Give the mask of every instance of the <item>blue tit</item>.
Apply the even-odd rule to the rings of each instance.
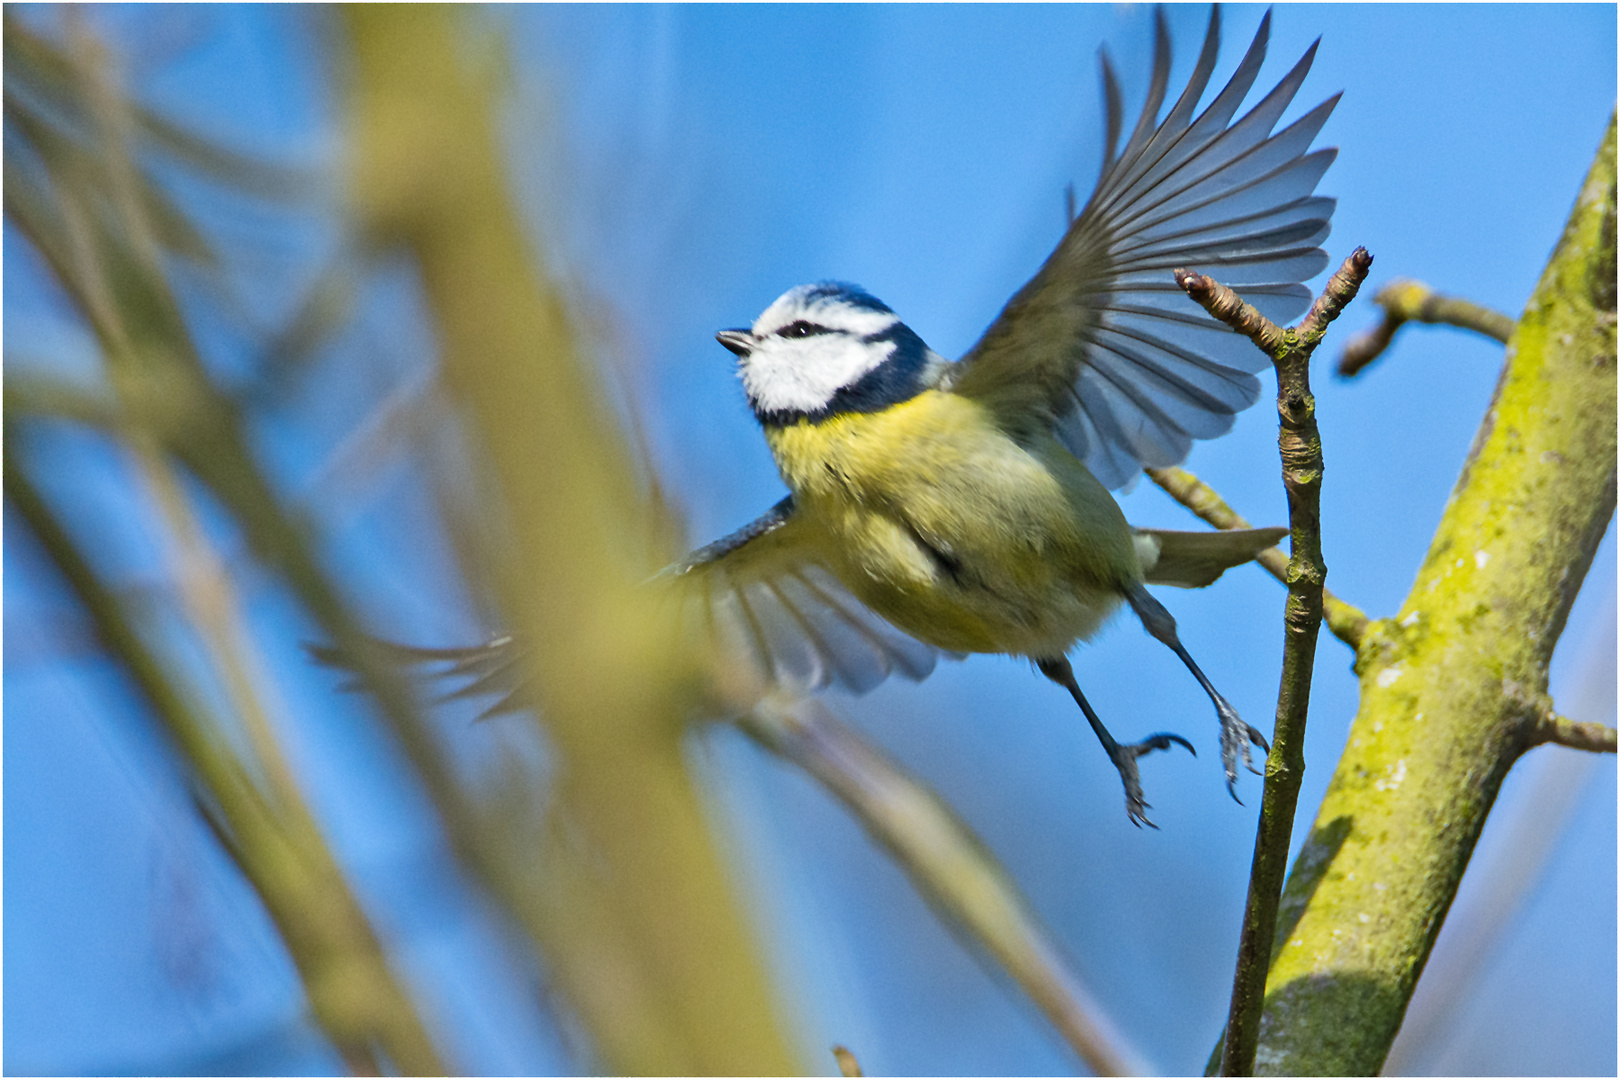
[[[998,653],[1025,657],[1073,697],[1122,778],[1130,821],[1149,824],[1136,759],[1187,740],[1165,732],[1131,744],[1117,743],[1081,692],[1066,656],[1124,603],[1181,659],[1215,705],[1228,790],[1263,738],[1220,694],[1178,640],[1175,621],[1144,586],[1202,587],[1282,538],[1286,529],[1198,533],[1131,528],[1111,494],[1148,467],[1183,461],[1194,439],[1218,437],[1258,397],[1265,356],[1184,296],[1171,272],[1182,266],[1216,277],[1280,324],[1304,312],[1312,297],[1301,283],[1324,269],[1333,200],[1312,194],[1336,151],[1309,149],[1338,96],[1272,133],[1310,68],[1316,46],[1249,113],[1232,122],[1265,57],[1270,13],[1227,86],[1195,117],[1219,51],[1219,11],[1215,11],[1189,84],[1161,121],[1170,68],[1169,34],[1158,16],[1154,68],[1146,103],[1122,150],[1121,95],[1105,55],[1106,159],[1096,190],[1047,260],[960,361],[940,357],[886,305],[857,286],[829,281],[790,289],[746,328],[720,331],[789,494],[756,522],[692,554],[662,575],[718,638],[730,665],[756,682],[809,691],[833,684],[863,693],[894,672],[920,681],[942,654]],[[477,689],[498,690],[514,645],[504,637],[481,649],[418,654],[449,661]]]
[[[1158,19],[1154,73],[1147,103],[1123,150],[1115,154],[1121,119],[1118,89],[1106,64],[1108,151],[1098,188],[1050,257],[963,358],[953,363],[937,354],[885,304],[856,286],[829,281],[790,289],[745,329],[721,331],[717,339],[736,356],[742,385],[790,495],[748,528],[691,556],[678,570],[697,578],[735,649],[776,681],[812,687],[835,681],[862,691],[891,669],[920,678],[933,657],[893,642],[893,630],[937,652],[1026,656],[1073,697],[1122,777],[1130,820],[1147,824],[1136,758],[1186,740],[1164,733],[1124,746],[1112,737],[1078,687],[1066,656],[1124,603],[1180,658],[1216,706],[1228,790],[1264,736],[1241,719],[1181,645],[1174,620],[1144,585],[1204,586],[1286,535],[1282,528],[1192,534],[1131,528],[1109,491],[1133,480],[1141,467],[1180,463],[1194,440],[1222,435],[1259,394],[1258,371],[1268,358],[1183,296],[1171,269],[1189,266],[1229,284],[1276,322],[1302,314],[1311,295],[1300,283],[1324,269],[1333,200],[1312,195],[1335,151],[1308,149],[1338,100],[1333,97],[1275,135],[1272,130],[1311,67],[1315,45],[1260,105],[1231,123],[1265,56],[1269,14],[1226,89],[1194,120],[1218,53],[1220,16],[1215,12],[1190,83],[1162,122],[1156,122],[1171,67],[1168,35]]]

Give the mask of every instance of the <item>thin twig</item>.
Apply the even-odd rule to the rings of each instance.
[[[1248,337],[1273,360],[1278,379],[1279,447],[1289,502],[1292,556],[1285,573],[1289,591],[1285,617],[1285,648],[1272,750],[1268,758],[1261,813],[1220,1069],[1221,1075],[1249,1075],[1253,1073],[1270,956],[1298,794],[1304,768],[1303,745],[1316,642],[1323,616],[1323,584],[1326,574],[1320,539],[1320,490],[1323,462],[1308,375],[1310,357],[1328,325],[1353,298],[1370,269],[1372,256],[1358,247],[1333,276],[1297,329],[1281,330],[1229,289],[1207,277],[1178,269],[1174,277],[1180,286],[1215,317]]]
[[[1108,1023],[1101,1009],[1065,964],[1064,958],[986,847],[937,795],[840,722],[827,707],[815,699],[767,700],[741,721],[741,728],[762,746],[813,776],[850,810],[874,838],[886,848],[948,925],[988,951],[1031,997],[1095,1075],[1144,1075],[1153,1071]]]
[[[1448,325],[1471,330],[1505,344],[1517,324],[1510,316],[1464,299],[1437,293],[1425,283],[1409,279],[1396,279],[1382,287],[1373,299],[1383,311],[1383,317],[1377,325],[1352,337],[1345,345],[1336,372],[1342,377],[1352,377],[1379,357],[1389,346],[1398,330],[1408,321],[1440,325]]]
[[[1596,722],[1578,722],[1554,713],[1548,713],[1540,719],[1531,737],[1530,745],[1554,744],[1581,750],[1613,754],[1617,752],[1617,732],[1615,728]]]
[[[1165,468],[1146,468],[1145,473],[1164,491],[1209,524],[1224,530],[1250,529],[1252,525],[1234,510],[1211,488],[1192,473],[1177,466]],[[1324,619],[1331,633],[1353,649],[1358,648],[1369,619],[1361,609],[1339,598],[1324,587],[1323,592]],[[1255,561],[1277,580],[1286,585],[1288,558],[1276,547],[1269,547],[1257,555]]]
[[[1174,272],[1175,280],[1188,296],[1202,306],[1215,318],[1248,337],[1264,352],[1275,360],[1285,345],[1286,332],[1278,327],[1231,289],[1208,277],[1177,268]]]

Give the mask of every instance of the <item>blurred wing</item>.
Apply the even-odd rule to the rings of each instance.
[[[1171,50],[1162,15],[1157,16],[1154,72],[1147,102],[1122,153],[1113,156],[1121,125],[1120,94],[1105,54],[1102,61],[1108,107],[1106,159],[1095,193],[1045,264],[1013,298],[948,378],[949,390],[986,401],[1011,431],[1047,427],[1111,489],[1133,480],[1143,465],[1162,467],[1183,461],[1193,441],[1229,431],[1234,415],[1257,400],[1260,385],[1253,375],[1268,362],[1253,344],[1210,317],[1175,285],[1171,270],[1185,266],[1231,286],[1269,318],[1283,325],[1305,311],[1312,295],[1301,283],[1326,267],[1329,256],[1318,246],[1328,235],[1335,200],[1311,194],[1337,151],[1307,151],[1338,100],[1337,94],[1279,133],[1272,130],[1301,85],[1315,55],[1315,43],[1282,81],[1244,117],[1228,125],[1258,74],[1269,37],[1269,11],[1232,79],[1195,121],[1192,116],[1212,73],[1219,46],[1219,10],[1215,10],[1191,81],[1162,122],[1154,126],[1168,83]]]
[[[941,652],[902,633],[864,606],[814,556],[788,497],[746,527],[695,552],[655,577],[647,588],[672,590],[685,618],[683,631],[711,634],[737,686],[759,694],[772,685],[807,693],[834,684],[862,694],[896,673],[918,682],[931,673]],[[501,636],[481,645],[462,648],[425,648],[378,641],[395,662],[433,681],[450,683],[444,699],[496,696],[480,718],[530,707],[521,665],[521,648],[511,636]],[[315,645],[310,651],[319,662],[347,670],[354,668],[338,650]]]
[[[443,701],[494,696],[497,700],[482,711],[479,719],[531,707],[521,667],[521,649],[510,635],[501,635],[477,646],[440,648],[420,647],[377,639],[372,643],[400,668],[433,682],[445,684],[446,688],[440,697]],[[319,663],[352,673],[356,667],[346,653],[329,646],[308,645],[307,650]],[[362,686],[357,675],[340,685],[342,690],[360,690]]]
[[[736,665],[748,685],[759,688],[772,684],[809,692],[833,684],[864,694],[895,672],[916,682],[931,672],[941,652],[901,632],[860,603],[817,558],[801,520],[794,516],[791,495],[744,529],[700,550],[659,576],[672,579],[685,612],[695,621],[694,630],[712,634],[725,663]]]

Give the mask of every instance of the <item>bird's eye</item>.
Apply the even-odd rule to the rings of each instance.
[[[799,320],[790,324],[779,332],[779,336],[786,338],[803,338],[829,332],[829,328],[803,320]]]

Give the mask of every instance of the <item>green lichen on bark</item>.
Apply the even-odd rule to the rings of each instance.
[[[1370,624],[1357,655],[1362,701],[1345,750],[1283,897],[1256,1064],[1257,1074],[1375,1074],[1382,1064],[1507,769],[1528,746],[1537,717],[1547,712],[1547,664],[1615,505],[1616,419],[1614,250],[1615,129],[1612,123],[1555,252],[1508,345],[1503,378],[1413,589],[1397,616]]]

